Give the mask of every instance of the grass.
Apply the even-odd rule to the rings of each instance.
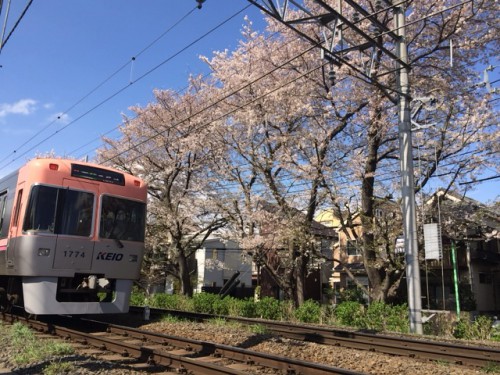
[[[483,372],[488,373],[500,373],[500,365],[496,364],[498,363],[492,363],[492,362],[483,368],[482,369]]]
[[[250,333],[251,332],[257,334],[265,334],[269,333],[269,332],[266,326],[261,324],[253,324],[249,326]]]
[[[51,375],[70,374],[75,372],[76,371],[75,367],[72,363],[66,362],[51,362],[49,365],[44,368],[43,373],[45,375]]]
[[[49,359],[54,356],[60,356],[72,354],[74,353],[74,349],[71,345],[55,340],[39,340],[33,332],[26,326],[20,323],[16,323],[10,327],[8,336],[6,339],[15,351],[13,362],[19,365],[25,365],[30,363],[34,363]]]
[[[160,320],[161,322],[170,323],[178,323],[186,321],[182,318],[169,314],[165,314],[164,316],[163,314]]]

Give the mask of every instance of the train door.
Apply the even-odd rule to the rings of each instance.
[[[23,209],[24,181],[23,183],[18,184],[15,197],[15,201],[13,209],[13,215],[11,223],[9,230],[8,238],[8,242],[6,245],[6,265],[7,273],[11,273],[15,272],[16,264],[16,243],[18,239],[19,233],[19,229],[22,225],[20,217]]]
[[[69,179],[64,179],[63,184],[65,188],[63,203],[58,209],[57,216],[60,218],[57,230],[57,241],[53,267],[56,269],[70,269],[76,272],[80,271],[84,272],[91,269],[94,249],[94,243],[95,221],[99,189],[98,184]]]

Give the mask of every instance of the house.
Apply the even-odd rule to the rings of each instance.
[[[329,280],[333,271],[333,265],[331,261],[325,261],[332,258],[333,248],[333,244],[338,241],[337,233],[331,228],[313,220],[310,225],[307,231],[312,237],[315,254],[308,264],[308,270],[303,280],[304,288],[304,300],[312,299],[318,301],[327,302],[329,298],[329,293],[330,285]],[[260,296],[264,297],[267,296],[282,300],[284,297],[282,291],[266,268],[261,266],[257,260],[253,286],[260,287]],[[266,257],[266,261],[269,265],[273,264],[272,257],[288,257],[290,253],[289,249],[281,251],[274,249],[262,249],[260,256]],[[261,224],[260,235],[264,237],[271,237],[275,231],[275,226],[281,224],[269,223]],[[305,215],[299,211],[293,211],[295,216],[299,222],[303,221]],[[278,262],[274,264],[279,265],[276,272],[282,274],[284,271],[282,263]],[[255,254],[258,260],[258,254]]]
[[[483,313],[500,313],[500,216],[495,208],[485,206],[479,202],[452,192],[438,191],[428,198],[423,206],[419,208],[419,227],[423,228],[422,223],[439,223],[439,238],[442,245],[439,257],[429,255],[422,229],[419,230],[419,241],[422,305],[423,309],[455,310],[456,302],[454,280],[454,266],[457,270],[457,280],[460,304],[463,310],[473,310]],[[315,219],[321,223],[336,229],[340,239],[334,248],[334,271],[330,280],[336,291],[355,286],[346,269],[363,285],[369,286],[360,250],[356,240],[361,233],[361,222],[358,213],[352,213],[350,227],[345,231],[340,230],[340,218],[333,214],[333,210],[324,210]],[[374,218],[378,230],[394,236],[401,229],[400,208],[395,202],[387,200],[377,200]],[[396,237],[394,242],[393,255],[404,254],[404,249],[400,248]],[[401,300],[406,298],[406,288],[400,288]],[[456,251],[456,263],[453,262],[452,249]],[[384,250],[380,248],[380,252],[384,257]]]
[[[195,256],[197,267],[197,280],[194,290],[198,293],[203,291],[213,293],[220,293],[226,283],[231,280],[234,284],[227,294],[239,297],[253,296],[252,287],[252,258],[246,252],[239,248],[239,244],[234,241],[217,238],[208,238],[200,248],[196,250]]]
[[[347,210],[340,215],[336,213],[331,209],[327,209],[320,212],[315,218],[318,222],[335,230],[338,234],[338,242],[334,245],[333,260],[333,272],[330,278],[330,282],[337,298],[340,290],[356,288],[356,282],[369,289],[369,281],[364,266],[361,240],[362,230],[360,212]],[[389,197],[385,198],[377,198],[374,205],[374,225],[381,240],[376,243],[378,252],[381,259],[386,259],[388,254],[397,252],[396,239],[400,235],[401,221],[400,206]],[[341,302],[335,298],[334,303]]]
[[[474,310],[480,313],[500,313],[500,218],[498,211],[479,202],[450,191],[439,190],[425,202],[423,217],[426,222],[433,222],[439,225],[442,235],[442,256],[438,259],[425,260],[425,269],[421,270],[422,290],[427,299],[422,302],[423,308],[454,310],[456,301],[454,279],[454,268],[456,268],[460,304],[463,310]],[[453,262],[453,248],[456,253],[456,261]]]

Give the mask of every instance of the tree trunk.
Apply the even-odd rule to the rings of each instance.
[[[307,265],[305,261],[303,255],[297,257],[296,261],[296,265],[295,276],[296,286],[294,302],[297,307],[304,303],[305,280],[305,276],[307,273]]]
[[[179,269],[180,291],[181,294],[190,297],[193,295],[193,287],[192,289],[190,274],[187,259],[184,253],[181,250],[178,254],[177,259]]]

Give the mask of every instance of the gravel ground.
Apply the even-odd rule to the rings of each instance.
[[[485,374],[485,370],[466,368],[452,364],[423,361],[410,358],[393,356],[358,350],[307,343],[282,338],[266,334],[258,334],[250,332],[248,328],[228,323],[223,324],[180,322],[161,322],[145,324],[140,328],[172,335],[242,347],[250,350],[263,352],[290,357],[306,361],[316,362],[366,373],[379,375],[390,374],[454,375]],[[80,375],[97,374],[128,375],[145,374],[149,372],[130,369],[126,364],[107,361],[92,355],[87,355],[83,349],[77,349],[75,355],[46,360],[42,363],[22,367],[17,367],[13,360],[15,354],[13,349],[6,345],[6,330],[10,326],[3,326],[0,322],[0,374],[10,371],[15,374],[42,374],[42,369],[53,361],[60,362],[71,362],[73,367],[70,373]]]

